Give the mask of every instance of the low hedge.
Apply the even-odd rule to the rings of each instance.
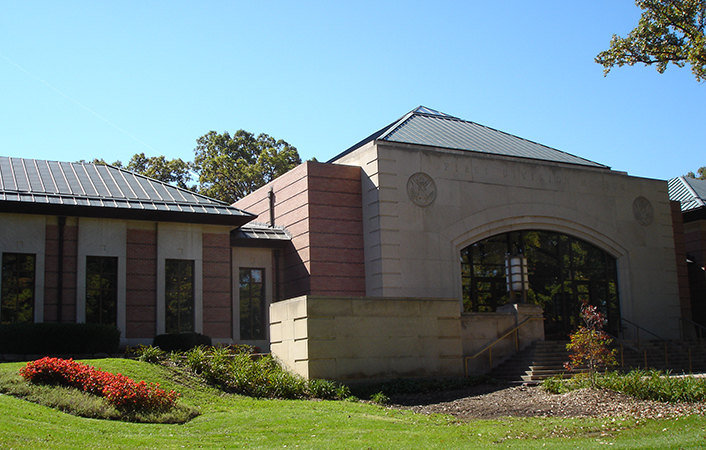
[[[193,332],[187,333],[175,333],[163,334],[155,336],[152,345],[166,352],[179,351],[184,352],[201,345],[210,346],[212,345],[212,341],[210,337],[205,335]]]
[[[18,324],[0,324],[0,354],[42,355],[114,353],[118,351],[120,340],[120,332],[117,327],[108,325],[69,323],[22,323]]]

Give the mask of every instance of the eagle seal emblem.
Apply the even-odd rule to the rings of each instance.
[[[407,183],[407,190],[408,196],[413,203],[418,206],[423,207],[431,205],[435,200],[437,192],[436,186],[434,181],[427,173],[419,172],[410,176]]]
[[[652,224],[654,219],[654,212],[653,207],[650,201],[646,197],[640,196],[634,200],[633,205],[633,210],[634,216],[636,220],[639,224],[644,226],[648,226]]]

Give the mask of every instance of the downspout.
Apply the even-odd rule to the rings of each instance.
[[[274,227],[275,225],[275,195],[273,189],[271,188],[268,193],[269,203],[270,226],[270,227]]]
[[[63,265],[64,253],[64,235],[66,220],[66,216],[58,216],[58,222],[59,226],[58,231],[58,264],[57,269],[58,273],[57,288],[57,320],[60,324],[63,320],[63,281],[64,269]]]
[[[275,286],[274,299],[275,302],[280,300],[280,284],[279,261],[281,252],[278,248],[274,252],[274,266],[275,278],[274,282]],[[275,194],[272,187],[271,187],[268,193],[269,205],[270,227],[275,227]]]

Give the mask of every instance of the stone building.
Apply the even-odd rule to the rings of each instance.
[[[680,336],[680,318],[692,319],[683,226],[679,203],[670,202],[666,181],[632,177],[607,166],[420,106],[325,163],[306,162],[230,206],[111,166],[0,158],[0,249],[3,259],[1,321],[112,321],[122,330],[124,344],[148,343],[158,333],[192,330],[210,335],[216,342],[243,342],[269,349],[296,372],[308,377],[342,379],[453,375],[482,372],[516,350],[514,339],[501,339],[494,348],[495,361],[470,357],[512,332],[520,347],[539,339],[563,339],[578,325],[581,302],[596,304],[607,316],[609,332],[630,338],[639,326],[668,339]],[[505,277],[517,267],[522,281],[518,288]]]

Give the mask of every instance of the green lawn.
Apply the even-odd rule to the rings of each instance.
[[[122,373],[135,379],[161,383],[164,388],[178,390],[183,396],[180,402],[198,407],[202,415],[183,425],[153,425],[80,418],[5,395],[0,395],[0,449],[36,449],[151,448],[160,449],[205,448],[400,449],[510,448],[521,449],[613,448],[630,449],[681,449],[706,447],[706,417],[692,417],[675,420],[654,420],[637,422],[631,419],[513,419],[460,423],[447,416],[431,417],[393,410],[374,405],[341,401],[306,401],[260,400],[230,395],[222,395],[216,390],[205,388],[186,388],[171,379],[167,370],[159,366],[129,360],[108,359],[89,362],[107,371]],[[15,372],[24,364],[0,363],[0,373]]]

